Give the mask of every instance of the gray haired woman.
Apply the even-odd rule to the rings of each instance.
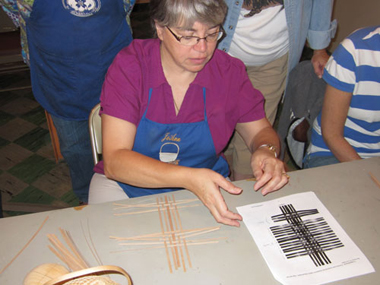
[[[279,151],[279,139],[264,115],[262,94],[254,89],[247,76],[243,63],[216,49],[217,42],[223,35],[222,25],[227,9],[223,0],[154,0],[150,2],[152,20],[156,29],[158,39],[135,40],[118,54],[108,71],[101,96],[103,136],[103,160],[95,167],[96,173],[93,178],[90,189],[90,204],[186,189],[197,195],[218,222],[239,227],[240,215],[229,210],[221,194],[221,189],[232,194],[238,194],[242,191],[227,179],[229,172],[228,164],[223,156],[223,151],[235,129],[240,133],[252,151],[252,171],[257,180],[253,190],[261,189],[263,195],[281,188],[288,182],[283,163],[276,158]]]

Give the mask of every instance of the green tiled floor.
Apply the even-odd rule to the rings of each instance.
[[[65,162],[56,163],[44,111],[34,98],[30,88],[23,88],[19,90],[4,91],[0,92],[0,187],[3,203],[4,217],[9,216],[65,207],[76,206],[79,202],[72,192],[68,168]],[[0,76],[0,90],[17,88],[30,85],[29,71],[24,71],[13,75],[6,75]]]

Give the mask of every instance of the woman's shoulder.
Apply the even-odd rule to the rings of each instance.
[[[159,59],[157,59],[159,56],[159,44],[158,40],[152,39],[135,39],[127,46],[122,49],[117,55],[108,71],[109,74],[113,70],[118,72],[122,70],[124,75],[133,76],[140,74],[155,68],[155,65],[159,64]]]
[[[380,26],[378,25],[376,26],[372,26],[360,28],[352,32],[347,38],[355,40],[362,40],[370,37],[373,35],[379,35],[380,30]]]
[[[118,56],[122,58],[129,57],[131,57],[144,58],[153,56],[156,52],[156,50],[159,50],[159,40],[157,39],[134,39],[129,45],[125,47],[119,52]]]

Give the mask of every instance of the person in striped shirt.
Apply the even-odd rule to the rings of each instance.
[[[322,110],[314,122],[313,127],[311,142],[304,160],[304,168],[315,167],[377,156],[380,156],[380,26],[362,28],[355,31],[344,40],[333,53],[325,67],[323,78],[327,84]]]

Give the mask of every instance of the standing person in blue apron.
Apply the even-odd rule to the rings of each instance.
[[[55,1],[29,0],[0,0],[6,12],[13,20],[20,21],[24,57],[30,68],[33,93],[36,99],[51,116],[58,133],[61,152],[69,167],[73,190],[80,202],[87,203],[89,186],[93,173],[93,161],[88,128],[88,118],[91,110],[99,101],[103,81],[107,70],[113,59],[120,50],[131,42],[132,38],[131,29],[129,25],[129,15],[136,0],[87,0],[81,1],[65,0]]]
[[[222,25],[227,9],[224,0],[154,0],[150,2],[151,16],[159,39],[135,40],[117,55],[107,74],[101,96],[101,109],[103,140],[103,159],[95,168],[95,174],[91,182],[89,203],[92,204],[166,192],[181,189],[187,189],[197,195],[218,222],[239,227],[240,215],[229,210],[220,192],[220,188],[232,194],[238,194],[242,191],[225,178],[229,175],[228,165],[222,154],[235,128],[242,136],[253,152],[251,160],[252,170],[257,180],[253,190],[261,190],[263,195],[281,188],[288,182],[283,163],[276,158],[279,152],[279,141],[277,135],[265,117],[262,94],[251,85],[242,62],[215,48],[223,33]]]

